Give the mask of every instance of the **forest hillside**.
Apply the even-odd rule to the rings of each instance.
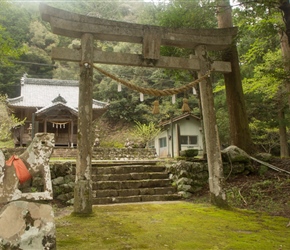
[[[287,53],[288,44],[285,20],[286,17],[280,0],[270,1],[251,1],[241,0],[232,2],[232,24],[238,28],[238,35],[235,40],[237,48],[241,78],[242,92],[238,99],[228,94],[229,89],[225,85],[225,77],[221,74],[212,74],[211,79],[213,85],[215,110],[220,142],[224,145],[229,145],[233,141],[234,129],[232,124],[233,118],[237,114],[230,112],[231,106],[235,101],[245,105],[246,116],[240,117],[240,121],[249,126],[251,139],[258,151],[270,153],[276,156],[289,157],[289,69]],[[79,40],[55,35],[51,31],[51,26],[40,18],[39,1],[5,0],[0,2],[0,94],[12,98],[20,95],[20,79],[26,73],[28,77],[33,78],[60,79],[75,80],[79,79],[79,67],[78,63],[68,62],[52,61],[50,54],[53,47],[75,48],[80,44]],[[217,14],[222,1],[195,0],[187,1],[178,0],[162,1],[123,1],[119,0],[105,1],[47,1],[42,1],[51,6],[76,13],[105,19],[135,23],[163,26],[173,28],[190,28],[195,29],[218,28]],[[135,125],[136,120],[144,125],[153,122],[157,125],[162,120],[182,113],[181,109],[184,98],[188,99],[189,107],[194,115],[201,116],[199,93],[199,87],[176,95],[173,102],[173,96],[161,97],[144,96],[144,100],[140,101],[140,93],[130,90],[124,86],[120,88],[117,82],[95,71],[93,79],[94,86],[93,95],[94,99],[111,103],[110,107],[103,117],[107,124],[118,124],[118,128],[106,127],[107,142],[116,141],[120,146],[130,134],[122,133]],[[112,65],[99,65],[103,69],[119,78],[139,86],[160,89],[174,88],[182,86],[196,79],[198,74],[189,70],[167,70],[154,68],[128,67]],[[95,46],[102,51],[141,54],[142,50],[142,45],[119,42],[96,41]],[[161,46],[160,54],[164,56],[188,57],[195,52],[191,49],[184,49],[166,46]],[[211,60],[225,60],[228,54],[213,51],[210,55]],[[152,116],[152,104],[158,99],[160,106],[160,113]],[[115,139],[110,140],[114,133]],[[240,130],[237,134],[246,132]]]

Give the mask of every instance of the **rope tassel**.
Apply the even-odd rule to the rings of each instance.
[[[153,105],[153,112],[151,113],[155,114],[159,114],[159,101],[157,100],[156,99],[153,103],[154,107]]]
[[[185,98],[183,100],[182,112],[190,112],[190,109],[188,104],[188,100],[189,99]]]

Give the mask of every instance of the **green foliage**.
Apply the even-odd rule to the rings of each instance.
[[[262,63],[264,55],[270,51],[274,51],[278,48],[280,49],[279,44],[280,46],[278,32],[283,26],[282,20],[281,13],[277,8],[268,9],[274,6],[267,6],[267,3],[261,4],[252,3],[252,4],[248,1],[244,8],[234,8],[234,19],[235,25],[239,27],[239,33],[237,42],[240,55],[241,67],[242,75],[247,77],[252,76],[253,71],[252,70],[256,63]]]
[[[124,146],[125,145],[119,142],[113,141],[109,141],[105,140],[107,141],[101,141],[100,143],[100,147],[105,148],[123,148]]]
[[[23,20],[26,15],[20,15],[20,11],[13,7],[5,1],[0,1],[0,94],[9,94],[13,95],[15,92],[15,84],[14,80],[18,77],[15,77],[15,73],[17,70],[13,62],[19,59],[20,55],[26,51],[26,47],[23,44],[23,39],[27,33],[25,30],[21,30],[21,27],[23,27]],[[21,21],[18,23],[19,19]]]
[[[277,51],[269,51],[265,53],[260,63],[257,63],[253,70],[253,77],[243,79],[243,85],[245,94],[248,101],[248,111],[251,118],[250,126],[253,142],[266,152],[273,153],[274,150],[279,151],[279,122],[283,122],[286,126],[290,124],[284,121],[279,121],[277,118],[278,109],[287,107],[287,95],[284,89],[284,79],[288,79],[283,66],[283,62],[280,49],[275,50]]]
[[[0,65],[7,65],[11,64],[10,58],[11,59],[15,59],[19,57],[24,51],[23,49],[17,49],[15,48],[15,44],[12,38],[7,35],[4,28],[0,26]]]
[[[25,120],[21,120],[14,116],[16,115],[13,114],[9,115],[8,108],[6,104],[6,96],[0,96],[0,141],[9,141],[11,138],[11,129],[15,128],[24,124]]]
[[[34,77],[42,77],[50,78],[52,69],[52,66],[47,67],[51,62],[49,51],[43,51],[43,43],[40,48],[36,45],[40,45],[35,38],[39,38],[42,36],[34,36],[39,30],[39,26],[33,26],[37,17],[36,10],[38,14],[38,9],[32,10],[28,8],[29,4],[24,6],[20,3],[15,4],[12,1],[3,8],[0,8],[0,23],[5,29],[0,31],[0,42],[7,53],[6,46],[3,46],[3,41],[9,45],[13,53],[8,53],[4,56],[0,55],[1,60],[7,60],[0,63],[0,93],[9,95],[9,97],[14,97],[19,95],[20,87],[18,83],[25,72]],[[49,36],[49,34],[44,26],[42,30],[42,34],[45,33]],[[51,40],[49,37],[45,42],[49,45]],[[31,24],[33,27],[29,28]]]
[[[159,25],[163,26],[176,28],[180,27],[195,28],[210,28],[217,27],[217,21],[214,14],[214,8],[212,3],[208,0],[194,1],[172,0],[165,6],[160,12],[157,17]]]
[[[13,148],[15,146],[14,143],[13,139],[9,139],[11,140],[3,141],[0,140],[0,149],[5,148]]]
[[[140,139],[141,143],[143,143],[147,145],[149,141],[153,140],[161,130],[161,129],[156,127],[156,125],[152,122],[147,123],[149,124],[143,124],[138,121],[135,121],[136,125],[135,126],[135,130],[133,131],[133,135]]]
[[[186,149],[188,150],[184,150],[180,152],[181,157],[182,156],[189,157],[194,157],[198,155],[198,149]]]
[[[285,72],[283,59],[281,53],[280,37],[279,33],[286,28],[283,21],[282,14],[278,8],[280,1],[269,1],[251,2],[241,0],[240,2],[245,8],[235,8],[235,22],[239,27],[239,37],[238,42],[241,61],[241,71],[243,78],[243,87],[246,98],[246,102],[248,110],[248,115],[250,119],[250,127],[253,141],[257,146],[264,151],[273,153],[279,150],[279,132],[278,128],[279,124],[290,125],[287,122],[277,119],[280,108],[288,114],[287,99],[288,94],[285,90],[284,82],[288,79],[289,72]]]
[[[255,142],[262,145],[267,152],[273,147],[266,144],[267,139],[274,145],[271,138],[260,138],[264,132],[272,136],[277,129],[279,122],[276,117],[281,100],[283,109],[285,108],[287,95],[282,83],[289,78],[289,72],[285,73],[280,50],[280,43],[278,32],[285,29],[280,10],[278,9],[279,1],[251,1],[241,0],[237,2],[243,4],[243,8],[233,8],[233,16],[235,25],[239,27],[237,43],[241,60],[241,70],[248,114]],[[51,48],[56,46],[72,48],[74,44],[79,44],[80,40],[57,36],[51,33],[49,24],[42,21],[39,15],[38,4],[11,0],[9,4],[5,1],[0,1],[0,93],[7,94],[11,97],[19,96],[20,79],[26,71],[29,77],[67,79],[79,79],[79,67],[77,63],[71,62],[52,62],[50,56]],[[206,0],[197,1],[171,0],[166,3],[145,3],[141,1],[92,1],[87,0],[70,2],[51,1],[49,5],[81,14],[108,19],[159,25],[174,28],[217,28],[216,13],[216,1]],[[155,123],[162,119],[181,114],[182,100],[185,97],[189,99],[189,106],[196,116],[200,114],[198,99],[189,91],[176,95],[176,104],[172,104],[170,96],[158,98],[146,95],[143,102],[140,102],[138,93],[122,87],[122,92],[117,92],[117,82],[95,72],[94,79],[94,99],[110,102],[110,110],[104,115],[113,122],[121,120],[131,123],[137,121],[142,124]],[[171,70],[110,66],[101,66],[111,73],[138,86],[160,89],[178,87],[190,82],[197,76],[193,73],[185,70]],[[214,74],[216,113],[221,143],[228,144],[230,140],[229,135],[229,121],[223,82],[220,75]],[[142,48],[140,44],[119,43],[106,41],[102,42],[97,41],[95,45],[100,50],[125,53],[142,54]],[[184,49],[162,46],[161,55],[187,57],[195,52],[191,49]],[[160,114],[152,116],[153,101],[158,99],[160,104]],[[210,57],[214,60],[220,60],[220,53],[211,53]],[[288,117],[289,110],[285,109]]]
[[[273,127],[273,122],[276,122],[274,121],[261,121],[253,118],[251,123],[249,124],[252,135],[252,138],[258,146],[268,153],[273,153],[272,150],[278,147],[279,147],[279,131],[277,127]]]

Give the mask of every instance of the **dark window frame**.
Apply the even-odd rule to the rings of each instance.
[[[181,135],[180,138],[180,144],[183,145],[198,145],[198,136],[196,135]]]
[[[167,140],[166,139],[168,138],[164,137],[160,137],[162,138],[159,138],[159,147],[162,148],[168,147],[167,146]]]

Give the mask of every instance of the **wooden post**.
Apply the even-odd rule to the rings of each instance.
[[[228,206],[223,186],[223,166],[221,156],[220,146],[214,106],[214,100],[212,87],[211,82],[209,77],[208,79],[201,81],[199,85],[202,109],[206,147],[209,177],[209,185],[211,197],[211,202],[215,205],[219,207],[227,208]],[[200,63],[200,69],[198,72],[198,76],[200,77],[205,74],[210,68],[210,64],[207,58],[207,54],[206,47],[202,45],[197,46],[195,52],[199,59]]]
[[[74,212],[80,214],[90,214],[92,211],[92,193],[91,170],[92,144],[92,93],[93,87],[92,83],[93,71],[93,53],[94,55],[93,43],[94,39],[92,34],[84,33],[81,38],[81,53],[80,74],[79,97],[79,103],[78,130],[77,149],[76,178],[74,192]]]
[[[73,148],[73,133],[74,123],[72,118],[70,125],[70,147]]]
[[[32,116],[32,128],[31,135],[31,139],[33,139],[36,133],[35,122],[35,113],[33,113]]]
[[[44,132],[47,133],[47,118],[45,118],[44,121]]]

